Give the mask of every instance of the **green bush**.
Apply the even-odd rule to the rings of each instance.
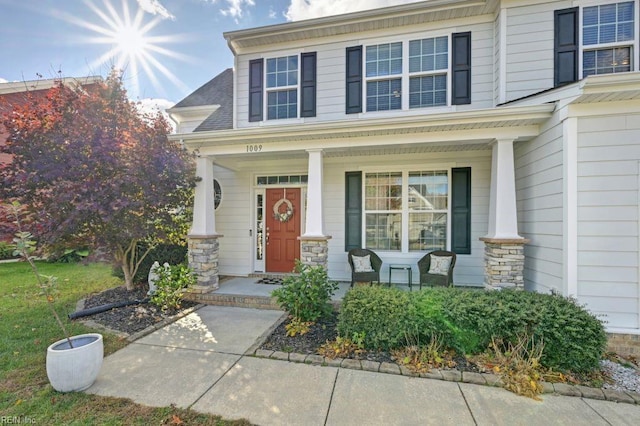
[[[338,334],[343,337],[350,337],[357,334],[364,335],[364,344],[366,348],[387,350],[398,347],[405,341],[406,334],[412,331],[412,318],[415,318],[413,306],[410,302],[410,294],[395,288],[389,288],[376,286],[357,287],[348,291],[343,300],[340,311],[338,325]]]
[[[185,290],[197,283],[197,279],[188,266],[181,264],[156,267],[155,271],[159,277],[155,283],[157,289],[149,301],[159,307],[164,311],[174,310],[180,308]]]
[[[1,241],[0,242],[0,260],[3,260],[16,258],[13,253],[14,253],[15,249],[15,245],[12,244],[7,242]]]
[[[387,349],[401,346],[407,342],[429,342],[432,337],[440,339],[445,346],[466,354],[475,354],[485,351],[494,339],[502,341],[506,347],[516,344],[520,336],[528,335],[544,344],[544,351],[541,358],[542,365],[554,369],[579,373],[597,370],[606,346],[606,337],[602,322],[573,300],[559,296],[512,290],[493,291],[453,288],[436,288],[410,293],[397,290],[371,287],[363,287],[352,290],[345,296],[339,318],[338,330],[341,336],[350,336],[354,332],[365,332],[365,347]]]
[[[455,291],[443,300],[443,309],[448,319],[462,330],[471,338],[461,342],[466,353],[476,353],[485,349],[495,337],[502,340],[505,344],[516,344],[519,335],[531,335],[534,339],[542,341],[545,348],[540,361],[544,366],[565,371],[584,372],[598,369],[600,360],[606,347],[606,336],[602,322],[573,300],[561,296],[514,290],[491,291],[451,289]]]
[[[314,322],[330,313],[333,309],[330,303],[331,297],[338,287],[338,283],[328,280],[327,272],[324,267],[320,266],[312,267],[303,264],[297,259],[295,269],[296,275],[289,276],[284,279],[282,287],[277,289],[272,292],[272,296],[276,298],[279,305],[292,316],[304,322]]]
[[[171,265],[176,265],[186,263],[187,259],[187,247],[185,246],[170,244],[159,244],[151,250],[149,254],[144,258],[135,275],[133,281],[135,283],[143,283],[147,282],[150,269],[155,261],[158,261],[160,265],[164,264],[165,262]],[[113,269],[113,275],[121,279],[125,279],[120,265],[116,265]],[[143,253],[146,248],[145,244],[140,244],[137,249],[139,254]]]

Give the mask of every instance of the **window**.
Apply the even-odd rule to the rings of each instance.
[[[298,104],[298,56],[287,56],[267,59],[266,64],[267,112],[267,119],[271,120],[274,119],[297,118]]]
[[[433,171],[429,172],[409,172],[408,192],[409,228],[409,251],[423,251],[442,250],[446,249],[447,235],[448,201],[448,177],[446,171]]]
[[[365,177],[365,198],[366,248],[373,249],[395,251],[401,251],[402,225],[402,173],[396,172],[392,173],[367,173]]]
[[[396,42],[366,46],[352,46],[346,48],[345,101],[345,114],[360,113],[364,110],[368,112],[419,108],[452,105],[471,104],[471,45],[472,41],[471,32],[451,33],[451,41],[448,35],[403,42]],[[403,92],[409,95],[403,97]]]
[[[448,58],[448,38],[444,36],[419,40],[409,41],[409,71],[410,75],[409,86],[409,108],[414,108],[447,105],[447,82]]]
[[[448,171],[422,171],[369,173],[365,173],[365,194],[364,207],[366,248],[377,250],[394,251],[428,251],[447,248],[447,240],[449,197],[449,188]]]
[[[584,7],[582,13],[582,52],[583,77],[596,74],[605,74],[631,71],[633,67],[633,46],[635,39],[635,13],[633,1],[609,4],[588,7]]]
[[[366,48],[365,74],[367,79],[366,90],[366,99],[367,111],[378,111],[398,109],[402,108],[401,101],[402,50],[402,42],[393,43],[370,46]],[[393,78],[389,78],[389,76],[399,76]]]
[[[286,119],[316,116],[316,72],[317,56],[316,52],[306,52],[299,55],[285,56],[265,59],[261,58],[249,60],[248,109],[248,122],[260,122],[264,120],[264,110],[266,106],[267,120]]]

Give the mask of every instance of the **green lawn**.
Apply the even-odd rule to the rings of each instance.
[[[35,277],[27,264],[21,263],[0,263],[0,415],[9,417],[14,422],[45,424],[167,424],[177,422],[175,416],[186,424],[241,425],[250,424],[244,421],[232,422],[225,421],[216,416],[200,415],[191,411],[172,407],[156,408],[145,407],[124,399],[99,397],[82,393],[58,393],[51,388],[46,375],[45,360],[47,346],[63,337],[48,308],[46,300],[39,295]],[[95,331],[76,321],[68,321],[67,314],[74,311],[77,301],[87,295],[122,284],[121,280],[111,276],[111,266],[104,264],[57,264],[38,262],[39,273],[58,277],[59,294],[56,301],[56,307],[71,334],[77,334]],[[126,345],[126,341],[104,333],[105,355],[110,354]]]

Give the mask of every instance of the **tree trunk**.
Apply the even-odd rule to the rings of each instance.
[[[132,291],[134,289],[134,285],[133,280],[134,277],[129,267],[129,263],[126,257],[127,256],[123,256],[121,260],[121,267],[124,275],[125,285],[125,286],[128,291]]]

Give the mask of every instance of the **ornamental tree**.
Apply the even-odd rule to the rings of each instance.
[[[103,249],[123,271],[127,289],[133,289],[133,278],[141,261],[149,251],[138,253],[137,244],[144,241],[150,249],[174,228],[176,212],[183,212],[195,185],[194,160],[185,150],[168,140],[169,124],[160,114],[153,115],[140,113],[135,104],[128,99],[119,74],[113,71],[104,82],[85,87],[60,84],[49,90],[46,97],[30,97],[26,104],[14,108],[3,116],[3,123],[9,134],[7,143],[0,151],[12,155],[12,161],[0,169],[0,195],[6,199],[15,199],[30,209],[35,220],[33,232],[43,246],[52,249],[63,247],[89,247]]]

